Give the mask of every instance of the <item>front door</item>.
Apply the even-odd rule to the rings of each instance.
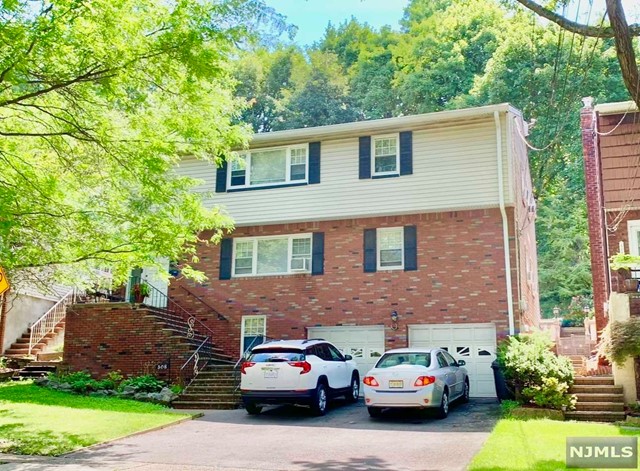
[[[266,316],[261,315],[257,316],[243,316],[242,320],[241,339],[241,343],[240,348],[241,356],[245,356],[251,348],[264,342],[266,334]]]

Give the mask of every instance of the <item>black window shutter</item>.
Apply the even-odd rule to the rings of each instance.
[[[359,137],[359,179],[367,179],[371,178],[371,137],[369,136]]]
[[[400,132],[400,175],[409,175],[413,173],[412,156],[412,134],[411,130],[406,132]]]
[[[227,182],[227,169],[228,165],[226,160],[223,160],[222,165],[217,168],[216,179],[216,185],[215,192],[218,193],[222,192],[226,192]]]
[[[413,271],[417,270],[417,231],[416,226],[404,226],[404,271]]]
[[[376,272],[377,266],[377,260],[376,233],[376,229],[364,229],[364,272]]]
[[[324,274],[324,232],[314,232],[312,235],[312,269],[311,271],[312,275],[320,275]]]
[[[309,177],[308,184],[316,184],[320,183],[320,160],[321,142],[310,142],[309,145]]]
[[[220,247],[220,259],[219,280],[229,280],[231,277],[232,262],[233,250],[233,238],[226,238],[221,240]]]

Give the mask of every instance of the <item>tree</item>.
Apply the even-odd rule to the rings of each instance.
[[[558,13],[537,3],[533,0],[515,0],[521,4],[541,16],[557,24],[564,29],[583,36],[601,38],[614,38],[617,56],[625,85],[635,103],[640,109],[640,75],[636,59],[633,41],[633,36],[640,36],[640,24],[628,24],[622,0],[606,0],[606,10],[610,25],[606,26],[596,26],[577,23]],[[566,0],[563,5],[569,4],[570,0]]]
[[[195,182],[172,171],[185,154],[215,163],[233,147],[246,143],[247,128],[231,123],[242,103],[233,98],[229,65],[238,43],[248,41],[253,27],[264,18],[282,27],[281,19],[260,0],[240,0],[160,2],[149,0],[56,0],[52,1],[14,0],[0,3],[0,108],[0,262],[14,278],[20,273],[52,273],[69,282],[81,282],[96,265],[108,266],[121,281],[132,266],[153,264],[158,256],[187,261],[194,256],[200,232],[207,229],[214,237],[233,224],[219,210],[203,207],[201,195],[191,191]],[[196,276],[186,263],[183,273]]]

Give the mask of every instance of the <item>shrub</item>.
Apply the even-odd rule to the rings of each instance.
[[[640,318],[635,317],[623,322],[619,321],[612,321],[603,329],[600,343],[598,347],[598,354],[618,364],[623,364],[627,358],[640,357]]]
[[[143,376],[133,377],[122,382],[120,385],[119,389],[122,390],[127,387],[131,388],[136,392],[144,392],[148,393],[153,392],[157,392],[161,391],[165,384],[164,382],[159,380],[152,375],[141,375]]]
[[[503,400],[500,404],[501,414],[503,417],[508,418],[513,410],[520,406],[520,404],[518,401],[510,400]]]
[[[77,372],[73,372],[59,375],[53,374],[49,376],[50,381],[61,384],[68,383],[72,391],[78,393],[82,394],[97,390],[98,386],[97,381],[93,379],[88,372],[81,371]]]
[[[522,391],[522,398],[526,401],[541,407],[556,409],[573,409],[578,399],[573,395],[568,394],[569,386],[566,382],[560,382],[557,378],[551,377],[543,378],[542,384],[525,387]]]
[[[593,315],[593,299],[589,296],[574,296],[571,301],[571,302],[567,308],[567,313],[563,314],[562,327],[578,327],[584,325],[585,318],[592,317]]]
[[[573,382],[574,373],[572,365],[568,358],[556,356],[551,350],[553,343],[545,333],[532,333],[534,334],[510,336],[498,346],[498,361],[504,369],[505,377],[514,389],[516,393],[516,399],[544,407],[560,408],[564,405],[571,408],[572,402],[572,397],[566,393]]]

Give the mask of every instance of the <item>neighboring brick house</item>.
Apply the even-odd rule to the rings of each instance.
[[[596,325],[598,332],[607,324],[607,304],[611,291],[622,291],[622,278],[616,273],[609,270],[608,258],[620,251],[640,255],[640,174],[640,114],[633,102],[603,104],[593,107],[591,98],[585,98],[581,119],[590,243]]]
[[[235,220],[236,230],[218,246],[200,246],[198,267],[210,278],[204,285],[176,279],[168,288],[169,297],[208,321],[215,333],[214,342],[236,358],[257,339],[324,337],[355,357],[363,374],[387,348],[413,346],[444,346],[457,358],[467,361],[474,396],[495,396],[490,362],[495,358],[496,339],[539,325],[539,307],[535,234],[535,209],[524,137],[528,130],[519,111],[504,104],[492,106],[253,135],[250,148],[220,169],[192,158],[183,160],[177,172],[203,180],[200,191],[211,192],[207,204],[224,208]],[[211,307],[225,316],[225,322],[211,316]]]

